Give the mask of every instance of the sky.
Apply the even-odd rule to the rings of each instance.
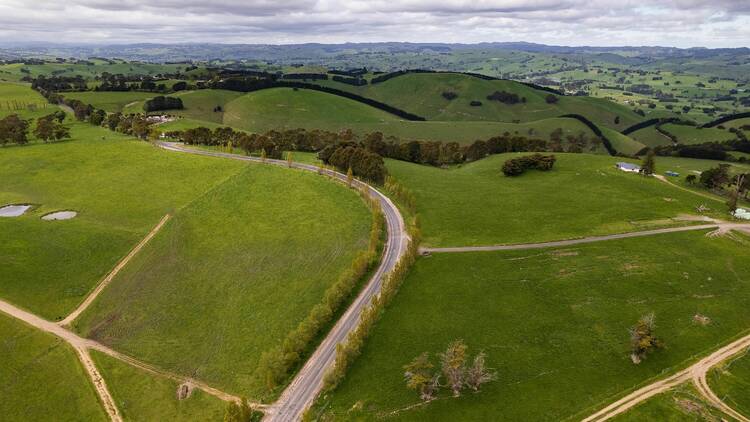
[[[465,43],[522,41],[555,45],[590,46],[653,45],[683,47],[750,47],[750,0],[431,0],[59,0],[0,0],[0,40],[5,43],[50,42],[71,44],[168,43],[205,43],[288,44],[314,42],[327,43],[395,41]]]

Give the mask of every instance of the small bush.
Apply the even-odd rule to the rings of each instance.
[[[450,91],[446,91],[442,93],[442,97],[449,101],[454,99],[458,97],[458,94],[454,92]]]

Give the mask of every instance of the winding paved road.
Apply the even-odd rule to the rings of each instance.
[[[379,292],[386,275],[393,270],[406,250],[409,240],[402,215],[390,199],[371,186],[355,179],[353,185],[377,200],[386,219],[387,237],[382,258],[379,267],[354,301],[330,331],[277,401],[266,409],[266,416],[264,420],[289,422],[299,420],[305,411],[312,403],[322,388],[324,376],[334,363],[336,354],[336,346],[345,341],[349,333],[356,328],[362,312]],[[347,178],[345,174],[308,164],[269,159],[264,160],[254,157],[187,148],[175,143],[159,142],[159,146],[167,150],[200,155],[224,158],[296,168],[317,173],[323,173],[347,185]]]

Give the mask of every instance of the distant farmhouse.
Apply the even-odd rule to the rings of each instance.
[[[620,162],[616,163],[616,168],[622,171],[630,172],[634,172],[637,173],[641,171],[641,167],[635,164],[633,164],[625,162]]]

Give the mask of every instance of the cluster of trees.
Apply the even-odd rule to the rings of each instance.
[[[450,101],[457,98],[458,96],[458,94],[452,91],[445,91],[442,93],[442,97]]]
[[[387,173],[383,159],[379,154],[372,152],[356,143],[352,142],[346,142],[334,145],[330,145],[318,153],[318,157],[326,164],[332,165],[339,170],[350,172],[355,176],[380,184],[384,183]]]
[[[178,109],[184,109],[182,99],[177,97],[161,96],[156,96],[144,102],[143,109],[146,112],[159,111],[163,110]]]
[[[10,144],[24,145],[29,143],[29,132],[32,123],[32,119],[24,119],[16,114],[12,114],[0,119],[0,145],[4,146]],[[66,114],[62,111],[58,111],[36,119],[36,124],[33,130],[33,135],[46,143],[52,141],[56,141],[70,138],[70,134],[69,129],[62,124]]]
[[[504,91],[496,91],[485,98],[492,101],[497,101],[508,105],[512,105],[526,102],[526,97],[521,97],[515,93],[511,93]]]
[[[40,75],[31,81],[32,85],[32,89],[39,91],[41,90],[50,92],[71,91],[84,91],[88,89],[86,82],[83,77],[79,75],[70,77],[68,76],[50,76]]]
[[[517,176],[522,174],[529,169],[535,169],[543,171],[548,171],[552,169],[556,160],[555,155],[544,155],[536,153],[532,155],[519,157],[507,160],[502,167],[502,172],[507,176]]]
[[[664,347],[664,343],[654,334],[655,326],[655,315],[651,313],[640,318],[636,325],[630,328],[631,358],[634,364],[638,364],[650,353],[657,349]]]
[[[38,118],[36,122],[36,126],[33,132],[34,136],[38,139],[40,139],[46,143],[52,141],[57,141],[70,138],[70,132],[68,128],[62,124],[66,116],[63,111],[57,111],[57,112]]]
[[[545,96],[545,100],[547,104],[556,104],[559,100],[558,96],[553,94],[549,94]]]
[[[482,352],[476,355],[469,366],[468,346],[461,340],[456,340],[449,345],[445,351],[439,354],[440,364],[440,371],[434,371],[435,367],[431,361],[428,353],[423,353],[408,364],[404,366],[404,376],[407,388],[417,391],[421,400],[428,401],[435,399],[440,389],[446,387],[452,392],[454,397],[458,397],[465,388],[469,388],[474,391],[479,391],[482,385],[497,379],[497,374],[486,367],[486,355]],[[440,382],[444,378],[446,382]]]
[[[18,145],[23,145],[28,143],[28,132],[30,124],[29,120],[23,119],[16,114],[12,114],[0,120],[0,145],[6,146],[9,143],[14,143]]]
[[[328,70],[330,74],[346,76],[353,77],[358,77],[364,75],[368,73],[368,69],[365,67],[357,69],[342,70],[332,69]]]
[[[738,139],[722,142],[712,142],[700,144],[687,145],[679,144],[664,146],[658,146],[653,149],[657,156],[676,156],[681,157],[725,161],[732,161],[736,159],[728,152],[736,151],[750,153],[750,140]],[[745,161],[743,156],[737,161]]]
[[[685,179],[687,183],[693,184],[698,182],[706,188],[721,193],[728,192],[730,197],[728,204],[731,212],[736,209],[738,199],[743,198],[747,200],[750,195],[750,173],[746,174],[738,174],[733,176],[730,171],[730,165],[723,163],[702,172],[699,178],[694,175],[688,175]]]

